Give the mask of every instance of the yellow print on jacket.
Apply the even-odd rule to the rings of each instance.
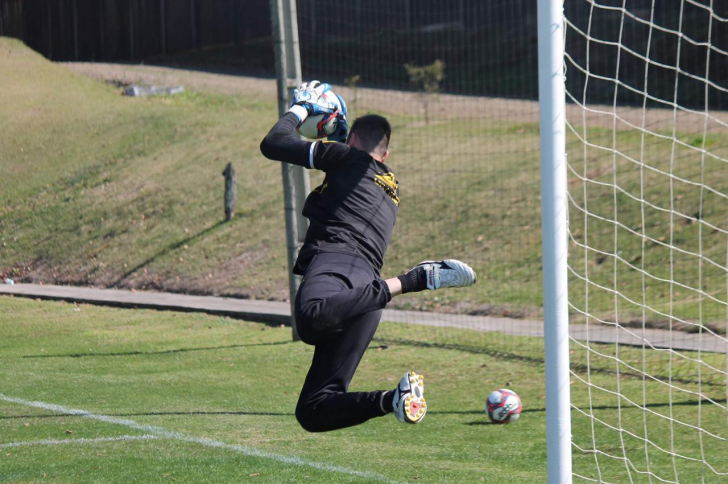
[[[398,206],[400,202],[400,198],[397,194],[398,184],[393,173],[387,171],[387,173],[375,176],[374,181],[377,185],[381,187],[385,192],[394,202]]]

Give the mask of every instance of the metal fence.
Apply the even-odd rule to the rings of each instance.
[[[85,61],[118,60],[133,61],[155,56],[187,51],[218,45],[240,43],[248,39],[270,36],[268,0],[64,0],[0,0],[0,35],[19,38],[32,48],[51,60],[81,60]]]

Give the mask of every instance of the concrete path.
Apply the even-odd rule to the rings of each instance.
[[[165,310],[202,312],[273,324],[284,324],[290,322],[290,307],[288,303],[271,301],[251,300],[206,296],[200,296],[155,292],[137,292],[125,290],[99,289],[84,287],[26,284],[0,285],[0,294],[23,297],[101,305]],[[569,333],[574,340],[607,343],[619,342],[620,344],[678,350],[698,350],[710,352],[728,353],[728,340],[725,336],[653,329],[646,330],[593,324],[588,327],[582,324],[571,324]],[[408,323],[439,327],[449,327],[527,336],[543,337],[543,322],[536,321],[455,314],[432,313],[415,311],[385,310],[383,319],[387,321]]]

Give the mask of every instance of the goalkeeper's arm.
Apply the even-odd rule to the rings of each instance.
[[[261,151],[263,155],[272,160],[281,161],[313,169],[313,154],[315,143],[301,141],[295,134],[295,129],[306,120],[309,115],[333,113],[332,107],[327,105],[319,105],[318,101],[324,93],[330,89],[330,85],[316,80],[302,84],[293,93],[293,101],[288,111],[276,124],[261,143]]]
[[[267,158],[273,160],[286,162],[300,166],[310,168],[310,162],[312,143],[303,141],[297,136],[295,131],[300,121],[299,117],[292,112],[288,112],[276,123],[261,143],[260,148],[263,155]]]

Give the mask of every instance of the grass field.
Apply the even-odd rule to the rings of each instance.
[[[0,273],[19,280],[176,291],[285,299],[287,291],[280,166],[264,159],[257,148],[260,141],[275,120],[275,94],[228,95],[194,92],[172,97],[131,99],[120,96],[118,88],[73,74],[64,67],[50,63],[15,41],[1,40],[3,74],[0,80],[0,102],[4,106],[0,138],[5,154],[0,170]],[[418,117],[392,114],[395,131],[391,159],[402,185],[400,216],[384,271],[392,276],[424,259],[464,255],[481,274],[480,287],[436,300],[425,295],[402,298],[401,306],[421,308],[446,307],[459,311],[539,314],[538,222],[532,218],[538,209],[536,169],[536,125],[503,125],[496,122],[470,124],[460,121],[423,125]],[[237,217],[230,224],[222,224],[222,171],[232,161],[238,173]],[[525,163],[526,169],[506,177],[516,163]],[[493,156],[474,159],[486,147]],[[458,142],[448,146],[439,141],[448,137]],[[500,222],[510,218],[515,232]],[[523,194],[524,183],[535,188]],[[313,185],[322,179],[314,173]]]
[[[275,94],[243,88],[252,81],[241,79],[240,95],[195,91],[172,97],[131,99],[119,96],[119,88],[76,75],[63,66],[49,63],[14,40],[0,41],[0,105],[0,142],[4,157],[0,167],[0,275],[27,282],[90,285],[285,300],[288,296],[280,167],[262,158],[257,145],[275,119]],[[653,137],[643,143],[639,132],[595,127],[579,133],[595,147],[586,148],[572,133],[569,138],[572,246],[571,303],[586,310],[585,286],[580,277],[590,278],[589,313],[612,322],[617,313],[625,324],[667,325],[670,314],[682,321],[710,325],[716,332],[725,333],[725,301],[726,205],[723,201],[728,175],[721,160],[728,151],[728,135],[676,133],[683,146]],[[480,276],[476,287],[437,296],[427,293],[400,297],[392,305],[400,308],[532,317],[540,316],[541,301],[540,214],[537,122],[521,121],[525,104],[514,102],[514,118],[484,115],[460,97],[449,109],[468,112],[463,118],[438,112],[449,107],[442,96],[429,125],[403,100],[417,101],[411,94],[383,90],[377,106],[393,105],[388,115],[394,126],[391,162],[400,183],[403,203],[382,274],[389,278],[423,259],[459,257],[472,264]],[[237,218],[223,224],[221,171],[231,161],[238,172]],[[366,112],[371,89],[355,106],[359,114]],[[703,148],[718,156],[700,159]],[[312,185],[320,183],[321,175],[312,173]],[[645,159],[643,171],[631,159]],[[587,242],[590,249],[585,253],[578,244]],[[647,201],[643,218],[641,196]],[[584,218],[583,206],[593,215]],[[623,295],[615,302],[614,289]]]
[[[429,412],[421,426],[404,426],[390,416],[350,429],[324,434],[308,434],[297,425],[293,411],[313,348],[290,341],[290,330],[199,314],[114,309],[2,297],[0,333],[0,481],[16,483],[154,482],[397,483],[544,482],[546,456],[542,341],[537,338],[514,338],[517,351],[502,351],[503,334],[476,335],[468,330],[448,331],[383,322],[352,383],[352,391],[393,387],[403,371],[413,367],[425,374]],[[649,420],[649,436],[656,445],[670,449],[669,434],[675,432],[675,453],[700,459],[699,434],[683,424],[671,427],[664,415],[692,425],[701,417],[701,427],[725,438],[725,413],[704,403],[700,414],[697,399],[682,391],[667,395],[665,387],[645,382],[622,367],[619,380],[608,358],[611,346],[597,347],[606,356],[588,361],[578,350],[572,355],[577,376],[591,366],[592,412],[602,423],[597,423],[597,443],[602,450],[619,457],[624,451],[641,471],[645,469],[645,447],[636,437],[644,435],[644,418]],[[488,425],[482,404],[488,391],[507,385],[522,396],[525,411],[516,425]],[[574,465],[577,473],[611,482],[629,481],[624,463],[598,455],[599,471],[593,454],[575,452]],[[705,460],[724,472],[728,456],[726,445],[703,434]],[[675,360],[673,385],[688,390],[698,389],[694,364]],[[662,452],[650,446],[650,471],[667,479],[673,475],[673,462]],[[574,443],[586,449],[591,446],[590,420],[573,411]],[[675,466],[681,482],[699,482],[703,469],[699,463],[679,458]],[[719,380],[704,375],[701,391],[725,405],[724,387]],[[656,375],[666,370],[664,355],[647,353],[646,369]],[[607,393],[617,384],[625,398],[647,403],[648,414]],[[587,390],[574,386],[573,405],[589,413]],[[641,364],[642,352],[622,347],[620,357],[627,363]],[[702,355],[706,363],[719,365],[725,355]],[[616,424],[617,415],[626,433],[610,432],[605,425]],[[632,482],[649,482],[646,476],[632,472]],[[705,482],[724,482],[708,473]]]

